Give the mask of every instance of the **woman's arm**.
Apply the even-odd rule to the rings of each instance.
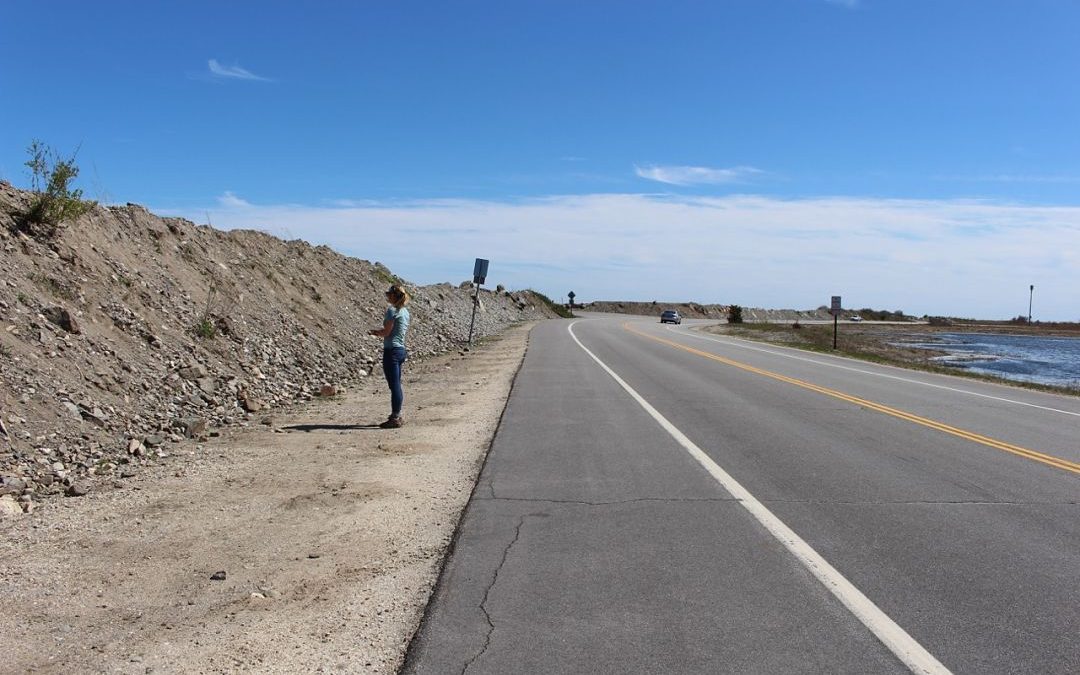
[[[369,330],[369,334],[378,337],[388,337],[393,331],[397,319],[387,319],[381,329],[373,329]]]

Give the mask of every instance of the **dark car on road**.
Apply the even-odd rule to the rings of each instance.
[[[661,313],[660,322],[665,323],[681,324],[681,316],[677,310],[666,310]]]

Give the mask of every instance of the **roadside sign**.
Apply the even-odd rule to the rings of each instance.
[[[838,317],[842,309],[841,300],[841,296],[831,296],[831,307],[830,311],[834,317],[833,350],[837,349]]]
[[[485,281],[488,272],[489,260],[477,258],[474,263],[473,278],[473,282],[478,285],[482,285]]]
[[[467,350],[471,345],[476,313],[479,302],[479,296],[480,288],[484,283],[487,275],[489,263],[488,259],[475,258],[473,274],[473,281],[475,288],[473,299],[473,306],[469,329]]]

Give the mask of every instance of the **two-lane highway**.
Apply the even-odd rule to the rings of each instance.
[[[1078,399],[879,366],[735,340],[639,318],[597,317],[538,325],[477,488],[406,665],[406,672],[768,672],[1080,672],[1080,442],[1080,403]]]

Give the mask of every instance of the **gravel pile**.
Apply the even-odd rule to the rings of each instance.
[[[221,426],[268,423],[274,408],[335,393],[369,375],[380,376],[381,341],[365,332],[381,323],[386,286],[400,280],[382,264],[347,257],[300,240],[286,241],[255,231],[221,231],[181,219],[157,217],[139,205],[98,207],[50,237],[20,231],[16,214],[25,208],[30,195],[0,181],[0,515],[31,511],[43,495],[77,495],[135,474],[139,466],[169,454],[173,443],[210,436]],[[417,286],[404,282],[413,294],[410,357],[419,358],[461,348],[468,336],[473,299],[472,283]],[[513,323],[555,316],[541,299],[529,291],[511,292],[481,291],[473,340],[497,333]]]

